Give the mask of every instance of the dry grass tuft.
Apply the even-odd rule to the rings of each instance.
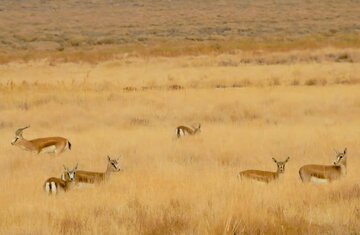
[[[312,86],[317,85],[318,81],[316,79],[310,78],[312,79],[309,79],[305,81],[305,85],[310,86]]]

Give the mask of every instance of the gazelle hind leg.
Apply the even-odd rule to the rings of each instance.
[[[45,192],[49,194],[51,189],[50,184],[49,182],[46,182],[44,188]]]
[[[64,152],[66,148],[67,145],[65,144],[66,145],[63,144],[59,144],[61,145],[56,145],[56,149],[55,147],[54,153],[56,156]]]
[[[179,138],[185,135],[185,133],[182,129],[178,128],[177,129],[177,137]]]
[[[51,192],[54,196],[55,195],[57,194],[57,188],[55,182],[51,182],[51,188],[50,186]]]
[[[242,180],[242,178],[241,173],[238,173],[237,176],[237,180]]]
[[[61,142],[57,143],[54,145],[55,149],[54,148],[53,152],[56,156],[64,152],[65,150],[70,149],[71,143],[70,145],[68,141],[63,141],[65,142]]]

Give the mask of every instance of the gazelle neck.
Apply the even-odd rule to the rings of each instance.
[[[23,149],[28,150],[35,150],[35,148],[33,144],[28,140],[23,138],[21,138],[14,144],[17,146]]]
[[[110,175],[112,171],[111,166],[112,165],[108,163],[106,170],[104,173],[105,178],[108,178]]]
[[[75,185],[75,180],[70,181],[67,179],[63,180],[65,181],[65,186],[66,190],[68,190],[74,187]]]
[[[278,168],[276,172],[276,178],[278,178],[282,175],[283,175],[284,172],[280,172],[282,171]]]
[[[338,165],[341,167],[341,173],[342,175],[346,175],[347,173],[347,158],[344,158],[342,162],[340,162],[342,163]]]

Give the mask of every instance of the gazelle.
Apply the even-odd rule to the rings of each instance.
[[[179,138],[186,135],[193,135],[201,132],[201,124],[197,124],[199,125],[196,127],[181,126],[178,126],[176,129],[176,134],[178,138]]]
[[[105,171],[106,172],[101,172],[81,171],[77,171],[75,179],[76,184],[83,183],[89,183],[91,184],[104,182],[104,181],[108,180],[112,172],[119,172],[120,170],[118,163],[119,158],[115,159],[111,159],[108,155],[107,158],[107,167]],[[66,177],[66,172],[64,172],[61,177],[63,180],[65,175]]]
[[[61,191],[65,192],[71,189],[75,184],[75,179],[78,165],[77,165],[71,170],[69,170],[65,165],[64,167],[65,171],[62,177],[64,179],[55,178],[57,177],[52,177],[46,180],[44,184],[44,189],[46,193],[55,195],[59,192]]]
[[[290,158],[289,156],[285,161],[280,162],[278,161],[274,158],[272,158],[273,160],[277,165],[277,171],[275,172],[266,171],[256,170],[246,170],[239,173],[238,177],[241,178],[246,178],[256,180],[262,182],[268,183],[270,182],[278,179],[280,175],[284,173],[286,164]]]
[[[334,165],[306,165],[302,166],[299,170],[299,174],[302,181],[308,183],[308,182],[317,183],[329,183],[335,180],[337,180],[346,175],[347,169],[347,148],[345,148],[343,152],[337,152],[336,150],[336,158],[333,164]]]
[[[19,147],[25,150],[35,152],[39,154],[40,153],[50,153],[59,154],[63,152],[67,149],[71,150],[71,144],[68,139],[61,137],[51,137],[39,138],[30,140],[26,140],[22,135],[24,130],[30,127],[31,126],[25,126],[27,127],[19,128],[15,133],[15,137],[11,143],[11,144]]]

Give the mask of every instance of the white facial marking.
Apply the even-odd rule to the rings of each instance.
[[[75,173],[73,172],[69,172],[69,177],[70,181],[74,180],[75,176]]]

